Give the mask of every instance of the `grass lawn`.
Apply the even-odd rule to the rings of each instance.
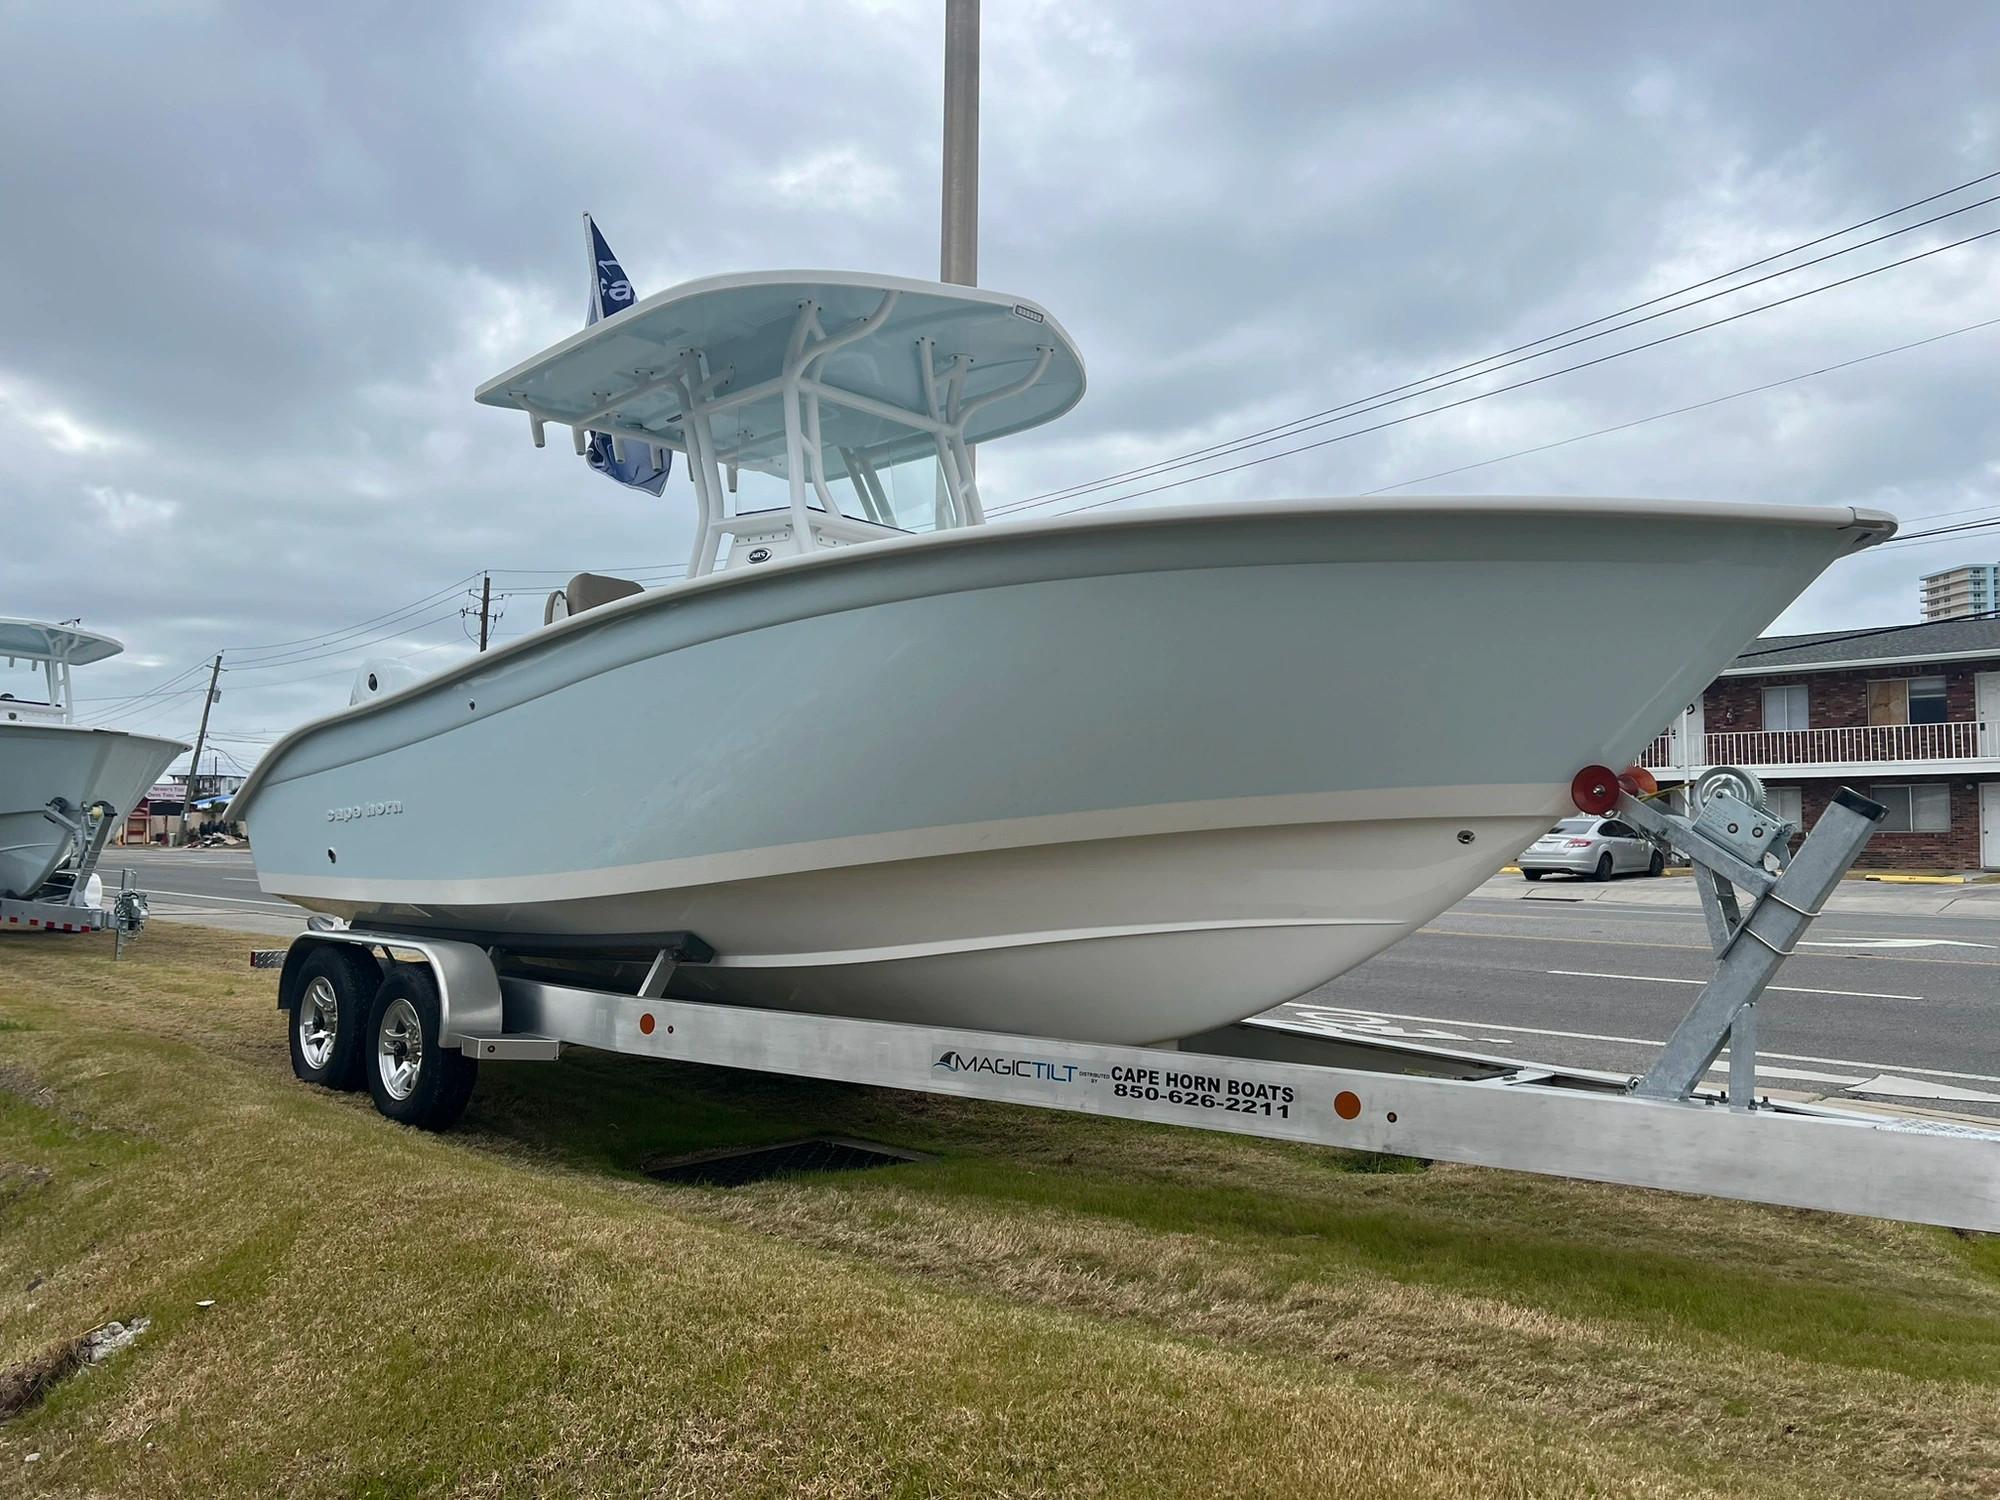
[[[435,1138],[388,1124],[359,1096],[316,1092],[290,1077],[272,973],[247,970],[251,937],[158,923],[115,965],[109,940],[0,936],[0,1397],[106,1319],[153,1319],[132,1348],[61,1380],[0,1425],[0,1494],[239,1497],[475,1495],[1250,1495],[1381,1497],[1632,1495],[1907,1496],[2000,1494],[2000,1244],[1939,1231],[1375,1158],[1012,1108],[572,1052],[560,1065],[488,1065],[462,1128]],[[726,1190],[654,1184],[637,1170],[653,1156],[824,1130],[911,1146],[934,1161]]]

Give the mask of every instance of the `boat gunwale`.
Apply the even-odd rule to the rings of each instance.
[[[168,737],[121,729],[107,724],[79,724],[71,720],[43,719],[0,720],[0,734],[12,731],[45,730],[84,734],[95,734],[156,743],[177,745],[179,752],[191,749],[190,743]]]
[[[1897,521],[1886,512],[1849,506],[1792,506],[1719,501],[1553,496],[1423,496],[1392,499],[1352,497],[1222,503],[1202,506],[1158,507],[1106,515],[1063,515],[1028,521],[957,528],[778,558],[759,566],[727,569],[649,589],[530,631],[513,641],[386,694],[346,706],[298,725],[269,747],[233,799],[232,817],[243,818],[269,771],[296,742],[329,726],[355,720],[459,683],[481,671],[547,647],[570,632],[599,627],[615,619],[731,588],[748,588],[879,560],[1023,539],[1176,526],[1234,527],[1244,523],[1320,517],[1367,519],[1564,516],[1635,521],[1688,520],[1747,526],[1796,525],[1817,529],[1858,531],[1854,550],[1885,542],[1895,533]]]

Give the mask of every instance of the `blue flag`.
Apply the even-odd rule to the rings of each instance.
[[[637,440],[625,440],[625,457],[621,457],[612,435],[591,432],[584,457],[591,467],[624,485],[660,496],[671,470],[672,451],[661,448],[662,464],[654,466],[651,448]],[[631,284],[591,217],[587,213],[584,218],[592,274],[586,326],[631,307],[637,301]]]

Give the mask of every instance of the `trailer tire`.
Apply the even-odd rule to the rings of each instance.
[[[435,978],[426,964],[396,964],[382,981],[370,1009],[363,1055],[367,1085],[378,1111],[389,1118],[420,1129],[442,1131],[454,1125],[466,1109],[477,1074],[477,1061],[439,1044],[442,1010]]]
[[[287,1015],[291,1063],[296,1077],[311,1085],[352,1092],[363,1086],[364,1039],[374,994],[380,983],[380,967],[370,953],[346,945],[324,945],[305,957],[300,967]]]

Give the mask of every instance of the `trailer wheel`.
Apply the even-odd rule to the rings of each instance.
[[[289,1048],[294,1074],[306,1083],[338,1090],[357,1090],[363,1083],[364,1037],[374,992],[380,981],[380,969],[372,955],[351,947],[327,945],[308,955],[302,963],[288,1016]]]
[[[391,1119],[426,1130],[447,1130],[465,1111],[477,1074],[477,1061],[439,1044],[441,1009],[435,977],[426,965],[398,964],[375,993],[366,1030],[365,1069],[369,1090],[379,1111]]]

